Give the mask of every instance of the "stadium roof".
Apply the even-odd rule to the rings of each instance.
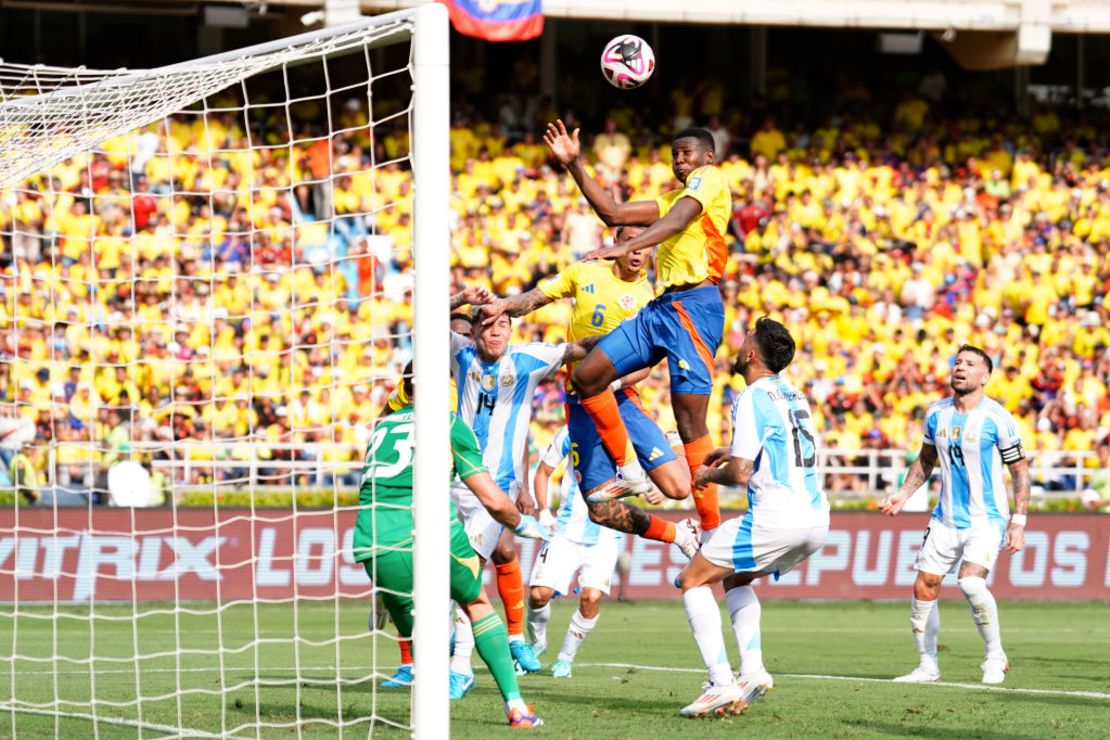
[[[1020,26],[1032,24],[1047,26],[1050,31],[1070,33],[1110,33],[1110,4],[1103,0],[881,0],[695,0],[543,0],[544,15],[556,18],[627,20],[641,22],[675,22],[931,30],[1017,31]],[[362,10],[390,10],[419,4],[426,0],[361,0]],[[298,5],[306,4],[304,0],[291,0]],[[270,0],[271,4],[282,4],[282,0]]]

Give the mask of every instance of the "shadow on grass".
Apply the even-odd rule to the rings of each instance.
[[[874,721],[862,719],[841,720],[844,727],[856,730],[867,731],[887,736],[908,737],[950,738],[954,740],[966,740],[973,738],[980,740],[1032,740],[1040,736],[1032,735],[1022,735],[1010,733],[970,730],[966,728],[945,728],[928,725],[918,725],[908,726],[888,722]]]

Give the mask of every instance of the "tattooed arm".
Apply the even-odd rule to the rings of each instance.
[[[910,466],[903,482],[897,491],[883,499],[879,504],[879,510],[889,516],[895,516],[902,508],[911,495],[922,485],[928,482],[938,459],[936,446],[924,443],[917,458]]]
[[[567,343],[562,361],[563,364],[574,362],[584,359],[589,352],[596,346],[605,335],[597,335],[587,337],[575,342]]]
[[[726,485],[746,486],[753,471],[754,461],[739,457],[732,456],[722,465],[715,465],[716,461],[724,458],[716,453],[707,457],[707,464],[700,465],[696,472],[694,484],[695,488],[700,488],[711,483]]]
[[[480,314],[483,322],[490,321],[505,312],[513,318],[527,314],[556,300],[547,295],[539,288],[534,288],[522,294],[505,298],[497,298],[482,307]]]
[[[464,305],[480,305],[488,303],[492,297],[491,293],[485,288],[480,286],[468,286],[459,292],[451,296],[450,301],[450,309],[454,310]]]
[[[1008,465],[1013,482],[1014,510],[1013,514],[1022,518],[1016,523],[1012,518],[1007,527],[1004,546],[1007,552],[1013,553],[1022,550],[1024,546],[1024,518],[1027,513],[1031,492],[1031,479],[1028,467],[1028,460],[1023,458]]]

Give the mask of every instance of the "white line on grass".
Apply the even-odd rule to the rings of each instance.
[[[1100,700],[1110,700],[1110,693],[1099,692],[989,686],[980,684],[944,682],[923,685],[964,688],[975,690],[1076,697]],[[582,663],[580,667],[599,667],[622,668],[660,672],[705,673],[704,669],[684,668],[661,666],[653,666],[624,663]],[[890,679],[814,674],[781,673],[772,675],[810,680],[819,680],[878,683],[889,684],[893,683]]]
[[[165,733],[170,736],[183,737],[220,738],[225,736],[204,731],[121,718],[108,717],[84,713],[23,707],[6,703],[0,703],[0,711],[56,717],[67,719],[80,719],[104,724],[133,727],[144,730],[151,730]]]

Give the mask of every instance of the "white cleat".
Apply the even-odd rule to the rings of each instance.
[[[692,559],[698,551],[700,546],[697,524],[691,519],[687,518],[675,524],[675,538],[674,543],[682,552],[687,558]]]
[[[891,681],[901,683],[935,683],[941,681],[941,676],[938,669],[934,670],[918,665],[911,673],[893,678]]]
[[[1004,656],[999,658],[987,658],[981,665],[981,669],[983,670],[982,683],[987,684],[1002,684],[1005,679],[1005,674],[1009,671],[1010,667],[1008,659]]]
[[[732,706],[727,713],[738,716],[748,709],[752,703],[764,696],[774,688],[774,682],[772,677],[766,670],[754,674],[738,676],[737,683],[741,689],[742,695],[740,701]]]
[[[734,683],[720,686],[710,684],[694,702],[682,708],[679,713],[682,717],[697,718],[712,715],[723,716],[734,713],[732,707],[743,702],[743,692],[740,684]]]
[[[642,495],[653,491],[653,485],[646,475],[635,478],[625,478],[619,475],[609,484],[587,495],[586,499],[588,503],[596,504],[605,503],[627,497]]]

